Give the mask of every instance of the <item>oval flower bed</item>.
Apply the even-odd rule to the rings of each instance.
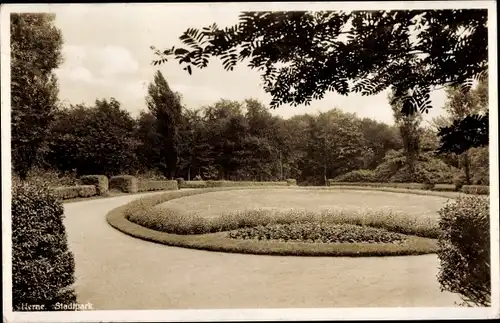
[[[298,241],[315,243],[401,243],[406,240],[406,236],[402,234],[378,228],[348,224],[336,224],[320,222],[314,223],[303,223],[295,222],[290,224],[276,224],[260,225],[256,227],[244,228],[229,232],[229,237],[235,239],[277,240],[283,242],[294,242]]]
[[[201,194],[208,192],[229,190],[227,188],[189,191],[178,191],[140,199],[111,211],[107,217],[108,222],[117,229],[135,237],[173,246],[215,251],[258,254],[309,256],[382,256],[411,255],[433,253],[437,252],[437,243],[435,239],[439,233],[438,228],[424,219],[408,218],[401,214],[383,214],[379,213],[355,214],[346,214],[339,211],[331,211],[318,214],[312,212],[292,210],[288,211],[250,210],[243,212],[226,213],[214,218],[205,218],[200,215],[154,207],[159,204],[182,197]]]

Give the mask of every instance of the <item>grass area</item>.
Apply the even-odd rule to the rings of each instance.
[[[419,217],[401,213],[389,212],[351,212],[332,210],[324,210],[320,213],[304,210],[283,210],[261,209],[232,212],[227,212],[215,217],[205,217],[198,214],[193,214],[186,211],[173,210],[168,208],[144,208],[132,206],[126,210],[125,215],[128,220],[151,229],[168,233],[184,235],[202,234],[235,230],[242,228],[248,228],[272,224],[315,223],[338,224],[347,224],[384,229],[394,232],[434,239],[439,236],[439,222],[437,216],[429,217]]]
[[[303,210],[278,210],[274,209],[248,210],[225,213],[219,216],[201,216],[195,212],[181,212],[168,208],[154,206],[171,201],[182,200],[192,202],[195,194],[197,199],[204,199],[214,193],[238,193],[245,196],[256,194],[269,194],[269,189],[252,188],[252,194],[248,194],[248,190],[220,188],[216,189],[171,192],[164,194],[140,199],[110,212],[107,217],[108,222],[115,228],[132,236],[150,241],[162,243],[167,245],[206,250],[258,254],[314,256],[379,256],[423,254],[437,252],[437,243],[433,238],[439,233],[436,222],[430,223],[426,217],[419,218],[398,213],[364,212],[350,212],[334,210],[325,210],[319,213]],[[347,223],[353,225],[383,229],[403,234],[407,234],[401,243],[368,243],[359,241],[344,243],[335,242],[331,243],[297,242],[281,241],[277,239],[264,240],[252,239],[231,239],[231,230],[276,224],[292,224],[294,223],[323,223],[336,224]],[[272,191],[289,194],[295,192],[285,188]],[[301,189],[301,191],[326,193],[319,190]],[[339,193],[328,190],[331,195]]]
[[[229,238],[226,232],[196,235],[183,235],[171,234],[146,228],[126,219],[124,215],[128,205],[110,211],[107,216],[108,223],[118,230],[136,238],[172,246],[211,251],[237,253],[289,256],[333,256],[356,257],[379,256],[416,255],[422,254],[435,253],[437,249],[436,241],[432,239],[411,236],[402,244],[377,244],[355,243],[332,243],[327,244],[296,242],[262,241],[235,239]]]
[[[346,213],[400,213],[404,216],[409,216],[433,220],[437,219],[437,212],[448,199],[440,196],[429,196],[391,193],[375,191],[357,191],[342,189],[325,189],[292,188],[288,189],[262,189],[257,191],[253,190],[223,191],[208,192],[200,196],[185,197],[169,201],[163,204],[159,204],[156,208],[165,208],[178,213],[188,213],[192,215],[199,215],[206,218],[219,216],[226,213],[244,212],[254,210],[260,210],[287,211],[291,210],[300,211],[308,211],[316,213],[331,211]]]

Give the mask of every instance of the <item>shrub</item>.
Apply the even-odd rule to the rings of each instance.
[[[332,180],[334,181],[339,182],[374,182],[376,181],[374,172],[371,170],[366,170],[363,169],[359,170],[355,170],[336,177]]]
[[[75,174],[70,172],[60,173],[54,170],[48,169],[44,169],[39,167],[35,167],[28,171],[26,181],[36,184],[52,186],[52,187],[65,186],[71,186],[76,185],[77,181]]]
[[[169,180],[140,180],[138,183],[138,190],[139,192],[148,191],[169,190],[177,190],[178,188],[178,183],[177,181]]]
[[[75,198],[79,196],[79,192],[77,188],[77,186],[68,186],[64,187],[58,187],[52,188],[55,194],[55,196],[61,199],[70,199]]]
[[[185,181],[184,178],[180,177],[182,178],[178,178],[176,179],[178,187],[182,187]]]
[[[76,188],[78,192],[78,196],[81,197],[89,197],[97,195],[97,190],[96,186],[90,185],[78,185],[80,186],[76,186]]]
[[[457,185],[453,184],[435,184],[432,189],[432,190],[439,191],[458,191],[458,189]]]
[[[296,179],[286,179],[287,185],[290,186],[296,186],[297,184],[297,183]]]
[[[453,183],[453,176],[458,170],[455,168],[450,166],[438,158],[432,153],[424,153],[420,154],[415,164],[413,176],[410,176],[410,172],[404,154],[402,150],[396,151],[391,150],[387,152],[383,162],[373,171],[375,180],[379,182],[396,182],[403,183],[412,181],[419,183],[427,183],[431,184],[440,183]]]
[[[465,174],[461,171],[459,171],[455,173],[452,180],[452,183],[456,185],[457,189],[461,189],[462,185],[466,185],[466,179]]]
[[[204,181],[185,181],[183,182],[182,182],[181,186],[178,187],[180,188],[207,188],[208,186],[206,182]]]
[[[103,175],[87,175],[85,176],[81,176],[79,180],[81,184],[86,185],[93,185],[96,187],[97,195],[99,195],[103,196],[107,194],[109,190],[109,182],[107,177]]]
[[[461,189],[461,191],[468,194],[472,194],[487,195],[489,194],[489,186],[473,185],[463,185]]]
[[[71,199],[79,197],[89,197],[97,195],[97,191],[95,186],[91,185],[79,185],[75,186],[65,186],[52,188],[53,191],[56,197],[64,200],[67,199]]]
[[[12,195],[12,303],[13,311],[23,311],[22,304],[37,305],[43,305],[45,310],[58,310],[53,306],[57,303],[68,304],[76,302],[76,295],[72,287],[75,280],[74,275],[74,261],[73,254],[68,250],[66,232],[63,223],[63,208],[62,204],[48,187],[41,186],[25,183],[18,183],[13,186]]]
[[[109,187],[110,189],[114,189],[127,193],[137,193],[138,191],[138,181],[136,177],[129,175],[119,175],[121,176],[117,176],[111,177],[111,178],[109,182]]]
[[[448,204],[438,212],[441,217],[439,224],[442,232],[438,242],[439,248],[438,254],[441,264],[438,279],[441,285],[441,289],[460,294],[465,305],[489,306],[491,297],[490,264],[490,225],[489,198],[476,196],[459,197],[454,203]]]
[[[479,147],[475,148],[471,148],[468,152],[470,159],[470,165],[471,177],[472,184],[477,185],[489,185],[489,147]]]

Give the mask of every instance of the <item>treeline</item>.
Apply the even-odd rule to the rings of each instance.
[[[452,150],[437,153],[441,145],[438,130],[470,115],[488,113],[488,79],[481,81],[474,90],[467,92],[451,87],[447,89],[446,113],[431,125],[424,124],[420,114],[404,115],[397,103],[392,104],[395,125],[391,126],[334,109],[324,113],[299,115],[288,119],[273,116],[263,104],[251,98],[242,102],[221,100],[211,105],[195,110],[183,106],[181,96],[173,91],[161,73],[157,72],[148,88],[146,100],[147,108],[135,119],[114,99],[101,99],[90,105],[79,104],[61,108],[58,98],[58,85],[54,70],[62,61],[62,34],[53,24],[54,16],[42,14],[16,14],[11,17],[11,80],[12,114],[11,127],[13,172],[23,179],[28,177],[30,170],[38,168],[76,175],[99,174],[110,176],[121,174],[157,174],[165,178],[247,180],[267,181],[294,178],[299,184],[324,185],[329,178],[342,181],[417,182],[479,184],[489,184],[489,170],[488,147]]]
[[[431,127],[422,127],[421,115],[406,116],[400,113],[400,107],[394,106],[395,125],[391,126],[336,109],[323,113],[298,115],[288,119],[275,116],[259,101],[250,98],[242,102],[221,100],[211,105],[195,110],[184,108],[180,95],[172,91],[161,73],[157,72],[148,89],[147,103],[148,109],[135,118],[120,107],[120,103],[114,99],[97,100],[94,105],[79,105],[56,109],[45,143],[40,148],[36,164],[45,169],[52,169],[62,173],[74,172],[78,176],[89,174],[103,174],[107,175],[155,173],[166,178],[205,179],[259,181],[271,181],[293,178],[303,185],[323,185],[331,178],[347,181],[417,182],[450,183],[458,181],[483,184],[487,181],[487,148],[475,148],[468,154],[467,179],[459,169],[463,166],[459,157],[452,154],[436,154],[440,139]],[[443,123],[448,119],[439,119]]]

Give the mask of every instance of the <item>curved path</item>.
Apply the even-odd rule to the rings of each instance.
[[[65,224],[67,229],[69,246],[75,257],[78,301],[82,303],[91,302],[95,310],[185,309],[328,307],[432,307],[453,306],[459,299],[456,295],[440,291],[436,278],[438,263],[436,255],[374,258],[300,257],[285,257],[233,254],[193,250],[166,246],[133,238],[114,229],[106,222],[105,215],[112,209],[142,196],[134,195],[70,203],[65,204]]]

